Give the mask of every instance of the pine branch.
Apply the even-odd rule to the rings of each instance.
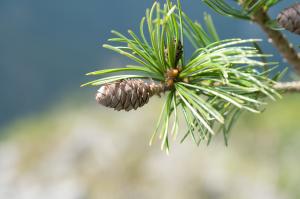
[[[300,81],[295,81],[291,82],[279,82],[274,85],[274,89],[279,90],[277,91],[290,92],[300,93]]]
[[[178,115],[182,112],[187,125],[187,132],[183,135],[182,142],[189,136],[198,144],[206,140],[208,144],[216,132],[222,131],[226,144],[230,129],[241,111],[260,113],[265,103],[264,98],[275,100],[281,95],[273,88],[275,76],[270,78],[266,71],[260,70],[268,65],[273,67],[274,63],[260,61],[269,55],[263,54],[251,44],[261,41],[256,39],[235,39],[220,40],[210,15],[205,15],[204,20],[207,31],[199,22],[193,22],[181,9],[180,0],[177,1],[177,5],[172,4],[171,0],[167,0],[163,7],[155,1],[151,9],[147,9],[145,17],[141,19],[139,35],[130,30],[126,36],[116,31],[111,31],[115,36],[109,40],[112,44],[104,44],[105,48],[112,50],[134,61],[136,65],[131,65],[121,68],[106,69],[89,73],[86,75],[100,76],[100,78],[87,83],[82,86],[101,86],[96,95],[97,102],[107,107],[127,111],[134,110],[145,105],[153,95],[166,94],[164,106],[159,117],[156,129],[150,142],[157,137],[161,140],[161,148],[168,151],[170,146],[169,139],[177,137],[179,121]],[[187,54],[185,48],[185,41],[189,41],[196,48],[192,54]],[[122,72],[127,74],[117,74]]]
[[[281,32],[270,28],[266,23],[270,21],[270,17],[268,15],[263,9],[260,9],[259,11],[255,13],[252,17],[252,21],[259,25],[263,31],[267,34],[269,38],[281,54],[294,68],[297,74],[300,75],[300,57],[296,50],[293,47]]]

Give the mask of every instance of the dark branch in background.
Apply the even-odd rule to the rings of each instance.
[[[265,11],[261,9],[256,14],[252,16],[252,20],[260,26],[264,32],[268,35],[269,39],[271,39],[273,44],[287,61],[294,67],[295,71],[299,76],[300,74],[300,57],[297,52],[280,31],[274,30],[267,26],[266,24],[269,20],[270,22],[270,17],[268,15]]]
[[[251,18],[251,20],[260,26],[262,30],[266,33],[271,41],[281,54],[294,68],[296,73],[300,76],[300,56],[298,52],[293,48],[293,46],[285,37],[281,32],[270,28],[267,24],[271,20],[267,13],[264,9],[259,9]],[[278,16],[277,21],[279,18],[280,25],[286,28],[289,27],[289,31],[291,31],[291,28],[298,30],[298,27],[292,27],[290,26],[295,25],[295,23],[290,24],[287,22],[291,23],[295,16],[288,16],[292,14],[297,15],[298,13],[294,13],[289,10],[296,10],[292,7],[286,9],[281,12]],[[274,85],[274,89],[283,92],[295,93],[300,93],[300,81],[295,81],[291,82],[279,82]],[[295,6],[300,7],[298,4]]]

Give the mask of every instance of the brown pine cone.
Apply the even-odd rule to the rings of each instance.
[[[289,31],[300,35],[300,3],[297,3],[292,6],[283,10],[278,16],[277,19],[278,23],[284,28]]]
[[[139,107],[141,107],[148,103],[150,97],[156,94],[158,95],[166,90],[164,84],[157,83],[151,82],[153,83],[148,83],[142,80],[138,79],[130,79],[128,80],[123,80],[101,86],[96,95],[96,100],[98,103],[107,107],[113,108],[118,111],[122,110],[129,111],[133,109],[135,110]]]

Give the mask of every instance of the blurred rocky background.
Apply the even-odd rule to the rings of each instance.
[[[300,148],[299,95],[289,95],[275,103],[271,101],[263,115],[247,114],[243,115],[231,135],[229,146],[225,147],[222,135],[217,135],[209,147],[203,144],[198,148],[189,140],[183,144],[179,144],[179,139],[173,142],[169,156],[159,150],[159,140],[152,148],[147,145],[158,118],[162,100],[155,98],[145,107],[137,111],[128,113],[116,112],[97,106],[94,101],[95,89],[79,88],[80,83],[90,80],[83,74],[104,67],[119,67],[127,64],[128,60],[100,47],[109,37],[111,28],[124,32],[129,28],[137,30],[139,21],[147,7],[151,6],[152,1],[130,0],[126,1],[110,0],[73,1],[59,0],[46,1],[28,0],[0,0],[0,188],[0,199],[68,199],[161,198],[246,199],[250,198],[281,199],[300,198],[300,176],[299,171],[300,159],[298,152]],[[184,9],[193,19],[201,20],[204,11],[212,14],[222,38],[240,37],[245,38],[264,38],[263,48],[268,53],[273,53],[274,49],[268,44],[264,35],[257,27],[246,22],[222,17],[213,13],[199,1],[184,2]],[[295,1],[285,0],[271,10],[272,16]],[[299,45],[299,37],[286,33],[292,41]],[[274,59],[281,62],[282,68],[285,64],[276,53]],[[185,125],[181,125],[182,135]]]
[[[138,111],[129,113],[118,113],[101,108],[95,109],[94,104],[88,105],[68,101],[51,108],[51,110],[26,119],[20,120],[4,130],[7,134],[0,143],[0,198],[19,199],[111,199],[167,198],[212,199],[251,199],[255,198],[272,199],[288,199],[300,197],[299,183],[300,179],[299,169],[300,161],[299,153],[300,147],[300,128],[298,119],[300,95],[292,95],[276,103],[272,103],[263,115],[244,114],[232,133],[229,146],[225,147],[222,134],[216,136],[210,146],[201,145],[198,149],[191,140],[179,145],[179,140],[172,142],[170,156],[159,150],[159,140],[150,148],[148,143],[158,115],[158,108],[161,104],[158,98],[152,99],[150,104]],[[185,127],[181,125],[182,132]]]

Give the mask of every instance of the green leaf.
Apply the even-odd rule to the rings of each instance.
[[[179,90],[178,94],[184,103],[190,110],[203,126],[212,134],[214,134],[214,132],[207,122],[204,119],[198,112],[195,108],[193,108],[191,104],[186,100],[180,92]],[[175,88],[178,90],[178,87]]]
[[[145,69],[141,67],[132,67],[128,68],[121,68],[105,69],[96,71],[85,74],[89,76],[93,75],[94,76],[99,75],[103,75],[112,73],[121,72],[131,71],[144,72],[152,72],[149,70]]]
[[[103,78],[89,82],[81,85],[81,87],[88,86],[98,86],[108,83],[113,82],[119,80],[135,78],[144,78],[144,76],[140,75],[118,75],[120,76],[115,76]]]

